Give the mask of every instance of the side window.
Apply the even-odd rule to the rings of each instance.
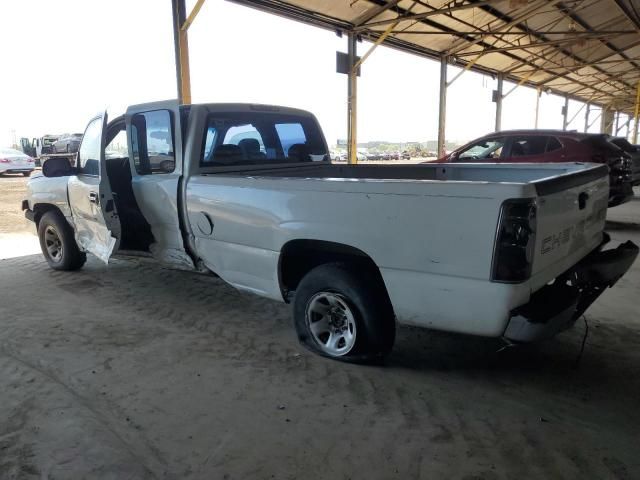
[[[275,125],[276,130],[285,156],[289,156],[289,149],[292,145],[301,144],[306,144],[306,137],[302,125],[299,123],[282,123]]]
[[[493,138],[491,139],[483,140],[472,145],[458,155],[458,160],[461,161],[490,160],[500,158],[504,147],[505,142],[505,138]]]
[[[510,156],[513,157],[517,157],[539,155],[544,154],[549,136],[523,136],[519,137],[513,137]]]
[[[562,148],[563,146],[562,145],[556,137],[549,137],[548,144],[547,142],[546,152],[551,152]]]
[[[102,118],[98,117],[90,122],[85,131],[83,139],[79,150],[78,159],[78,170],[80,174],[99,176],[100,170],[100,153],[102,137]]]
[[[132,137],[133,160],[136,171],[140,174],[153,174],[172,173],[175,168],[175,160],[172,119],[170,110],[159,110],[135,114],[132,118],[132,125],[131,129]]]
[[[105,159],[114,158],[128,158],[128,150],[127,141],[126,130],[122,129],[113,137],[105,149]]]

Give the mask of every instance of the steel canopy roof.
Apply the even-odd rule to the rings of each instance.
[[[506,79],[578,100],[602,105],[616,110],[633,113],[640,74],[640,2],[636,0],[428,0],[231,0],[237,3],[266,11],[317,26],[342,32],[355,31],[365,40],[376,40],[388,29],[390,34],[384,41],[385,45],[433,58],[447,57],[449,63],[494,75],[503,74]]]

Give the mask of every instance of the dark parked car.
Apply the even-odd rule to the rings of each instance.
[[[487,135],[460,147],[444,157],[436,161],[440,163],[459,162],[471,163],[480,162],[513,163],[582,162],[606,163],[610,169],[610,188],[609,207],[615,206],[627,202],[633,197],[632,180],[632,161],[628,154],[609,141],[608,136],[604,134],[590,134],[557,130],[517,130],[497,132]]]
[[[633,162],[632,167],[632,185],[640,185],[640,146],[632,145],[625,137],[610,137],[609,141],[618,147],[630,156]]]
[[[72,153],[77,152],[82,139],[83,134],[77,133],[72,134],[65,134],[60,137],[57,141],[52,144],[52,153]]]

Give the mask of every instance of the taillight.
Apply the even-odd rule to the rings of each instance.
[[[504,202],[501,209],[494,250],[492,272],[492,281],[515,283],[526,280],[530,277],[532,269],[535,241],[537,208],[535,199],[512,199]]]
[[[8,159],[0,158],[0,163],[10,163],[12,162]]]

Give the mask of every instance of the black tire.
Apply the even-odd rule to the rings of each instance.
[[[31,174],[31,172],[24,172],[21,174],[25,177],[29,177]]]
[[[47,262],[51,268],[56,270],[71,271],[80,269],[86,261],[86,254],[80,250],[75,240],[72,228],[63,216],[59,211],[48,211],[42,216],[38,224],[38,235],[42,252]],[[57,256],[55,246],[51,247],[52,241],[56,236],[59,242],[57,251],[60,253]]]
[[[370,272],[368,268],[344,263],[327,263],[314,268],[304,276],[296,290],[293,308],[294,321],[299,340],[305,347],[318,354],[337,360],[351,362],[369,362],[381,359],[392,350],[395,339],[395,320],[392,307],[378,271]],[[313,322],[312,303],[326,292],[337,295],[348,307],[349,312],[355,321],[354,343],[349,351],[339,354],[330,353],[321,345],[322,337],[317,340],[309,325]],[[327,338],[327,344],[331,342]]]

